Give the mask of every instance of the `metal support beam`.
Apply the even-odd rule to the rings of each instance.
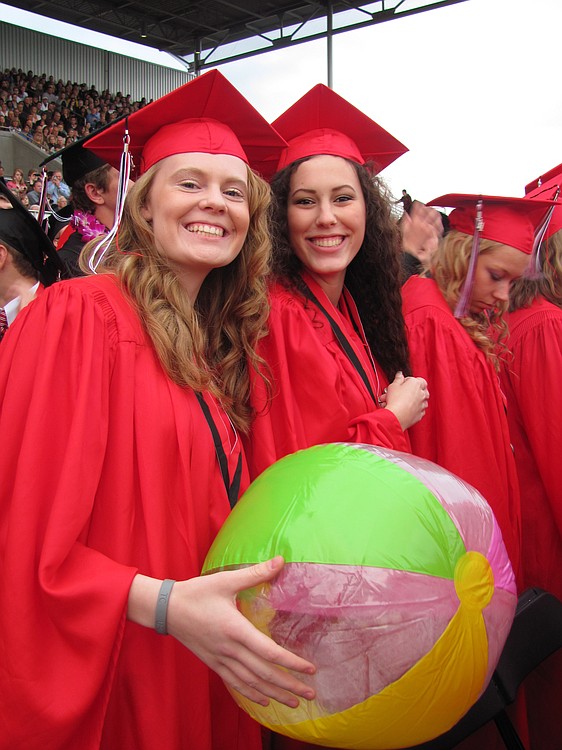
[[[327,5],[327,32],[326,36],[327,40],[327,84],[329,88],[333,88],[333,7],[332,0],[328,0]]]

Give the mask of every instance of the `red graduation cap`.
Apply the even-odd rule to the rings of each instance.
[[[537,192],[540,188],[546,187],[550,184],[555,183],[559,184],[560,180],[562,177],[562,163],[536,178],[525,186],[525,193],[526,197],[534,197]]]
[[[451,229],[473,236],[473,240],[469,264],[465,281],[454,312],[455,317],[461,318],[467,315],[474,282],[480,239],[488,239],[514,248],[534,257],[529,266],[537,266],[537,250],[547,222],[556,203],[550,200],[534,200],[527,198],[519,198],[463,194],[449,194],[435,199],[426,205],[432,206],[449,207],[455,208],[448,217]],[[534,268],[530,273],[534,273],[538,269]]]
[[[448,194],[433,200],[426,205],[455,208],[448,217],[451,228],[470,235],[474,235],[479,204],[481,204],[481,223],[479,231],[480,237],[513,247],[529,255],[533,252],[536,233],[540,228],[550,207],[558,205],[552,200],[535,200],[528,197],[523,198],[462,194]]]
[[[550,199],[555,200],[558,196],[562,197],[562,163],[534,180],[525,187],[526,198],[538,199],[539,200]],[[562,229],[562,204],[555,207],[549,224],[544,236],[544,240]]]
[[[267,176],[287,166],[295,160],[309,156],[323,154],[340,156],[362,164],[371,160],[375,162],[379,170],[383,169],[408,150],[405,146],[375,122],[328,87],[322,84],[317,84],[273,122],[273,126],[288,143],[288,147],[283,153],[278,163],[272,163],[262,166],[263,173]]]
[[[85,145],[101,158],[119,169],[126,128],[129,134],[129,150],[134,162],[133,176],[138,176],[165,157],[180,153],[195,152],[229,154],[240,158],[253,167],[262,161],[278,158],[286,143],[258,112],[218,70],[212,70],[176,89],[91,138]]]

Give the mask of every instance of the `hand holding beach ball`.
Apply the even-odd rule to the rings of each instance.
[[[317,697],[293,710],[273,700],[265,708],[232,691],[236,702],[260,723],[277,732],[303,741],[339,748],[375,750],[410,747],[432,739],[450,729],[467,712],[487,686],[511,627],[517,599],[513,573],[492,511],[477,491],[437,465],[407,454],[367,445],[330,444],[307,449],[281,459],[254,481],[227,520],[208,554],[203,572],[237,568],[282,555],[287,563],[274,582],[239,594],[239,609],[262,631],[284,647],[313,662],[318,670],[310,680]]]

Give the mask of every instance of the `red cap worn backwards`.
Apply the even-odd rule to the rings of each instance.
[[[545,174],[534,180],[525,187],[526,198],[542,200],[547,199],[556,199],[562,192],[562,164],[555,167]],[[546,239],[562,229],[562,204],[555,207],[549,224],[544,237]]]
[[[253,167],[263,160],[277,159],[286,144],[270,125],[219,71],[212,70],[151,103],[99,134],[94,135],[85,145],[110,164],[119,169],[126,127],[130,136],[129,151],[133,157],[134,167],[132,176],[137,177],[163,158],[180,153],[198,152],[236,156]]]
[[[408,150],[405,146],[375,122],[325,85],[318,84],[296,102],[271,124],[289,144],[277,163],[273,162],[261,166],[264,175],[269,176],[300,158],[316,155],[329,155],[340,156],[362,164],[372,159],[380,171]]]
[[[449,216],[450,228],[473,236],[475,232],[478,205],[481,201],[481,214],[480,237],[513,247],[529,255],[533,252],[536,232],[540,227],[550,207],[558,205],[553,201],[522,198],[462,194],[450,194],[434,199],[426,205],[431,206],[450,207],[455,209]]]

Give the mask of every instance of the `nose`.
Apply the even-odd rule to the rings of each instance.
[[[333,225],[337,223],[337,218],[335,215],[331,201],[322,201],[319,205],[317,218],[316,223],[320,226],[329,226]]]
[[[225,211],[225,198],[221,188],[218,186],[208,186],[201,196],[200,202],[201,208],[217,211]]]
[[[494,292],[495,299],[502,302],[507,302],[509,298],[510,282],[507,278],[499,282]]]

